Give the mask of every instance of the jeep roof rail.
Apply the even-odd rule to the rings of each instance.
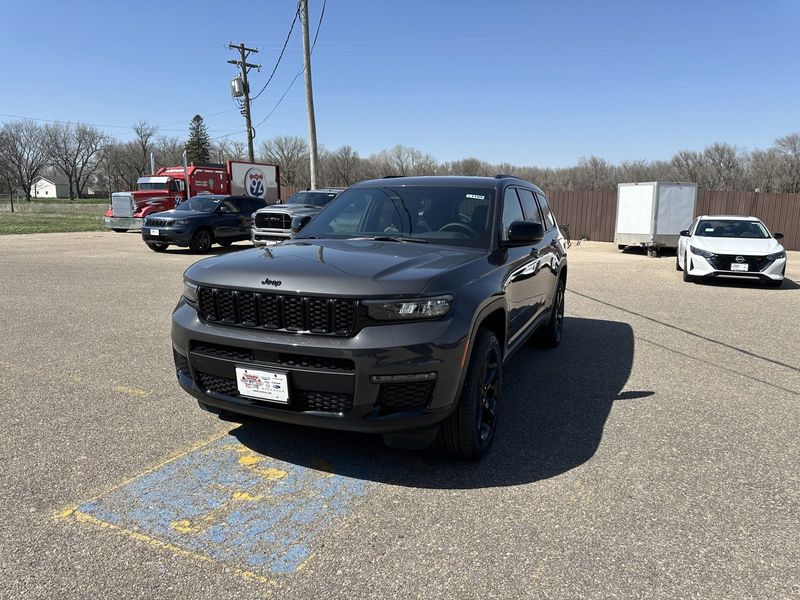
[[[509,178],[515,178],[519,179],[519,177],[514,175],[508,174],[497,174],[493,177],[496,179]]]

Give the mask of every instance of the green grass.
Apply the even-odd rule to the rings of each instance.
[[[104,229],[102,214],[62,214],[40,213],[1,213],[0,218],[0,235],[38,233],[67,232],[99,231]]]

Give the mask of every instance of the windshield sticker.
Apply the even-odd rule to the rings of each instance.
[[[486,197],[482,195],[472,194],[466,194],[465,198],[471,199],[484,200],[485,198]]]

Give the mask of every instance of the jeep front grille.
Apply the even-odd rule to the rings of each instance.
[[[292,332],[305,332],[343,336],[351,335],[355,328],[356,300],[272,294],[204,287],[198,287],[199,312],[207,321],[222,324]]]
[[[173,221],[171,219],[153,218],[147,218],[144,225],[151,227],[170,227],[173,225]]]

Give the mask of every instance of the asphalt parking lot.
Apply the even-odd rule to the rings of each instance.
[[[674,257],[653,258],[591,241],[571,249],[565,340],[556,351],[526,347],[506,367],[502,422],[491,454],[478,464],[460,464],[434,454],[385,449],[377,438],[268,423],[229,424],[201,411],[175,381],[169,338],[170,313],[180,294],[182,270],[199,258],[179,249],[160,254],[148,251],[137,234],[95,233],[0,236],[0,453],[0,598],[313,598],[800,598],[800,284],[800,253],[789,253],[788,280],[780,290],[740,283],[687,284],[674,269]]]

